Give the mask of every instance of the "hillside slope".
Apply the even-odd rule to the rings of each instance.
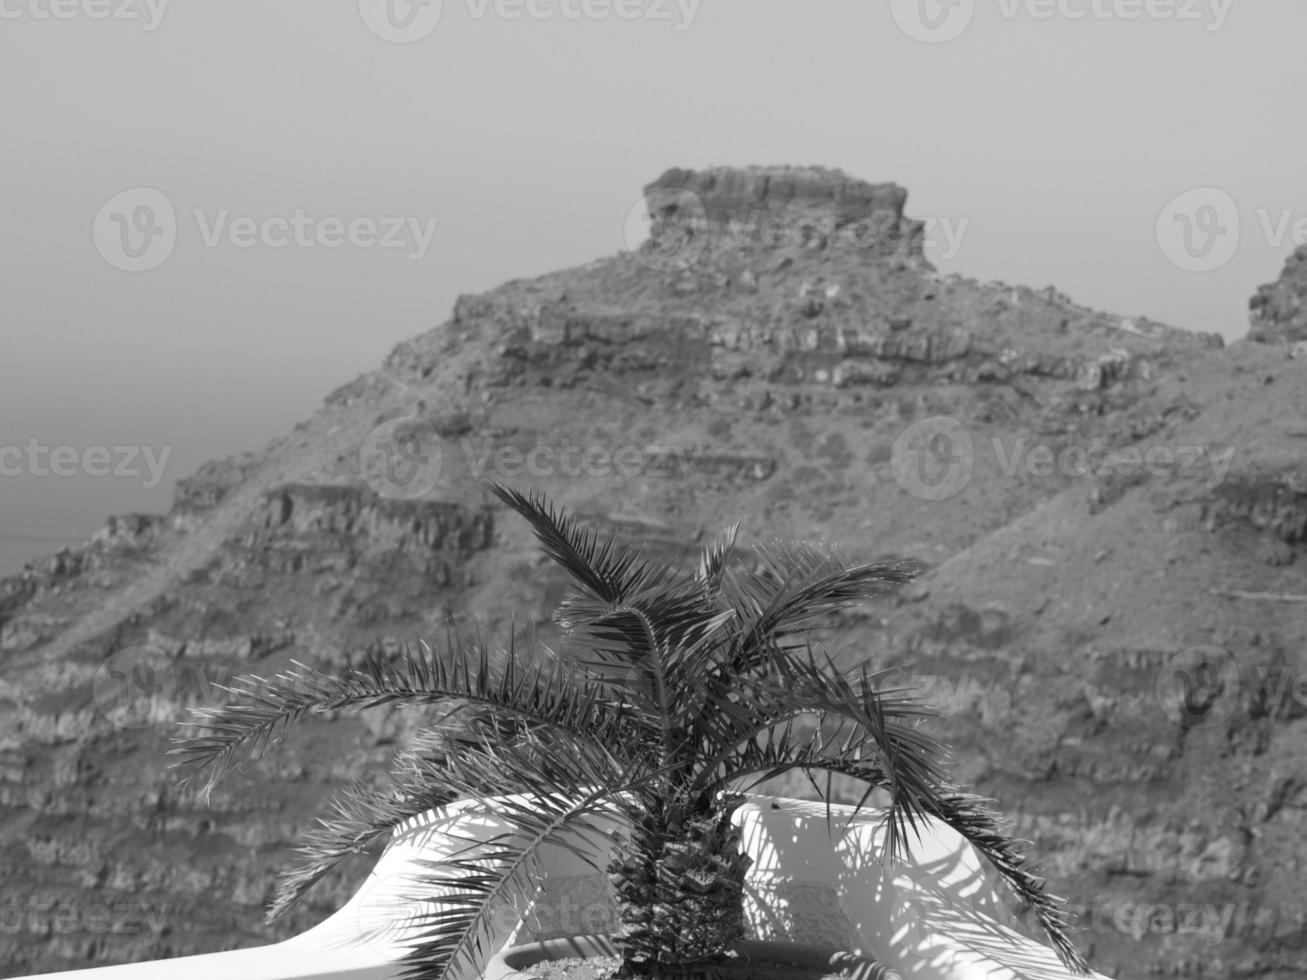
[[[93,540],[0,584],[0,857],[7,898],[0,961],[27,972],[253,945],[302,930],[342,903],[373,860],[365,854],[314,892],[312,904],[270,928],[260,922],[275,870],[330,791],[381,766],[422,717],[401,711],[311,721],[219,791],[208,808],[178,788],[163,755],[187,704],[210,703],[236,673],[278,671],[292,660],[336,665],[476,621],[493,637],[546,618],[564,583],[540,561],[525,527],[492,504],[483,480],[538,487],[594,523],[670,556],[738,518],[744,545],[777,537],[826,539],[854,559],[906,551],[931,570],[897,596],[830,625],[840,655],[898,667],[940,701],[959,776],[998,800],[1033,842],[1055,890],[1086,910],[1080,942],[1107,974],[1289,978],[1307,970],[1303,880],[1306,608],[1307,470],[1307,358],[1290,357],[1291,330],[1223,348],[1219,339],[1083,308],[1057,292],[939,275],[922,256],[923,226],[904,215],[906,191],[814,167],[706,171],[671,170],[647,188],[653,239],[642,250],[459,299],[451,321],[396,348],[383,367],[330,394],[321,412],[261,450],[210,464],[181,484],[168,515],[118,518]],[[1175,700],[1206,662],[1228,682],[1211,704]]]

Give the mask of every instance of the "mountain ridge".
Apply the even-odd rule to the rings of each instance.
[[[668,171],[645,188],[650,240],[630,252],[459,298],[449,322],[398,345],[380,367],[329,393],[320,412],[260,450],[213,462],[180,483],[168,515],[116,518],[84,548],[67,550],[0,584],[0,849],[15,895],[85,906],[88,893],[170,909],[159,935],[39,931],[0,935],[0,958],[35,970],[250,945],[300,931],[341,904],[371,863],[365,855],[313,892],[309,906],[270,928],[258,923],[274,865],[286,862],[294,833],[346,776],[380,766],[421,720],[410,711],[314,721],[202,806],[161,767],[170,723],[239,672],[280,670],[292,657],[329,667],[478,622],[490,637],[532,622],[542,629],[565,584],[539,564],[528,530],[501,518],[482,481],[537,486],[590,522],[669,557],[685,554],[703,533],[742,518],[746,543],[779,537],[827,539],[855,558],[907,552],[928,571],[898,595],[830,624],[841,656],[870,656],[946,697],[940,732],[954,744],[959,774],[1019,817],[1058,892],[1087,907],[1082,946],[1109,975],[1290,977],[1306,951],[1297,852],[1307,797],[1296,780],[1306,709],[1294,693],[1307,639],[1294,602],[1254,597],[1304,594],[1301,553],[1307,538],[1303,358],[1295,357],[1296,327],[1264,328],[1240,343],[1083,307],[1058,292],[940,275],[923,256],[922,225],[905,214],[907,191],[824,168],[727,168]],[[1173,683],[1201,650],[1223,650],[1239,672],[1212,716],[1174,717]],[[1204,905],[1233,910],[1220,939],[1148,918]],[[1297,276],[1287,275],[1268,311],[1292,325]],[[150,684],[109,684],[111,668],[152,669]]]

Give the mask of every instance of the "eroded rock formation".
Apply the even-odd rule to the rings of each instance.
[[[168,742],[189,706],[213,703],[236,675],[284,671],[292,660],[337,667],[474,627],[501,644],[515,624],[551,638],[549,614],[567,585],[538,555],[526,529],[490,505],[482,480],[541,487],[588,522],[666,558],[691,555],[707,534],[738,518],[745,545],[778,537],[828,540],[854,559],[909,552],[931,570],[904,592],[830,623],[836,654],[893,668],[942,708],[936,731],[954,745],[958,778],[999,799],[1083,921],[1079,939],[1098,969],[1116,977],[1300,977],[1307,950],[1301,842],[1307,832],[1303,608],[1306,361],[1265,343],[1235,343],[1086,308],[1056,291],[939,275],[924,257],[903,189],[814,167],[668,172],[647,188],[653,240],[620,256],[460,298],[448,323],[399,345],[382,366],[331,393],[319,413],[262,451],[212,463],[179,484],[168,515],[117,518],[85,545],[41,560],[0,588],[0,961],[23,973],[264,943],[302,930],[345,901],[373,859],[366,853],[316,889],[306,908],[271,928],[260,921],[275,870],[331,791],[382,766],[426,716],[406,709],[317,718],[202,804],[166,767]],[[364,463],[371,433],[405,418],[442,449],[427,492],[398,500]],[[1237,669],[1199,725],[1174,719],[1176,679],[1204,651],[1223,651]],[[1302,338],[1300,252],[1280,282],[1255,299],[1254,339]],[[957,443],[914,445],[914,426],[951,419]],[[87,914],[93,904],[119,913],[119,929]],[[810,793],[801,780],[774,788]]]

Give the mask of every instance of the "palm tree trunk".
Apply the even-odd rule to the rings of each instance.
[[[741,848],[741,835],[730,819],[744,798],[735,796],[718,799],[706,813],[662,800],[648,800],[645,817],[633,829],[631,847],[618,849],[631,857],[614,859],[607,869],[617,897],[618,932],[614,939],[623,955],[622,977],[711,976],[733,947],[744,938],[743,884],[752,860]]]

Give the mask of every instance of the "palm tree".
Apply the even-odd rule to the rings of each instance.
[[[404,961],[408,977],[445,979],[457,965],[478,973],[486,961],[492,907],[531,895],[539,881],[541,848],[560,845],[590,862],[582,839],[615,813],[629,829],[606,868],[616,896],[621,976],[654,977],[691,968],[723,971],[744,931],[743,886],[750,862],[731,819],[749,787],[787,772],[802,771],[825,799],[834,773],[866,784],[859,810],[877,787],[888,791],[888,856],[902,859],[920,822],[941,819],[971,842],[1034,913],[1065,965],[1081,973],[1087,966],[1069,940],[1061,905],[1023,865],[1015,842],[1000,831],[989,801],[956,790],[940,769],[941,746],[920,729],[930,710],[905,690],[887,688],[864,666],[842,669],[814,646],[814,632],[830,614],[913,578],[917,567],[908,559],[849,564],[806,544],[758,547],[750,565],[735,556],[736,524],[704,549],[694,569],[650,560],[556,511],[544,497],[493,485],[492,492],[528,521],[547,555],[567,572],[575,587],[553,614],[563,640],[558,651],[512,639],[499,656],[452,633],[441,656],[424,643],[389,662],[377,658],[335,677],[301,665],[268,679],[246,675],[228,689],[234,701],[221,709],[200,709],[199,730],[176,747],[186,782],[200,777],[204,800],[222,775],[283,737],[289,725],[308,714],[393,703],[442,706],[442,715],[399,755],[382,784],[358,782],[336,798],[319,829],[305,836],[300,864],[281,874],[269,918],[282,914],[343,859],[384,837],[402,821],[458,799],[482,800],[513,830],[468,847],[414,883],[434,903]]]

